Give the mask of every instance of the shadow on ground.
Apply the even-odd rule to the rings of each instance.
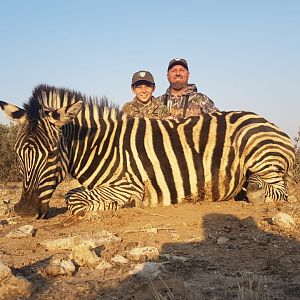
[[[251,217],[241,220],[230,214],[208,214],[203,219],[203,226],[205,230],[205,239],[199,242],[183,243],[169,243],[163,245],[159,258],[155,262],[159,265],[160,274],[137,274],[120,283],[116,288],[100,289],[90,294],[86,299],[300,299],[300,242],[278,234],[269,233],[259,229]]]

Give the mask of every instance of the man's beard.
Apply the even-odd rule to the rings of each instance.
[[[186,87],[186,83],[178,82],[174,82],[176,83],[172,83],[172,89],[180,91],[178,90],[180,90]]]

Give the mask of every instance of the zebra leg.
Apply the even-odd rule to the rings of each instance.
[[[265,193],[262,181],[258,176],[251,176],[248,178],[248,182],[246,190],[246,196],[249,202],[249,203],[256,204],[261,204],[265,202]]]
[[[69,209],[73,215],[82,215],[88,211],[95,211],[102,210],[100,211],[109,210],[115,210],[119,209],[117,201],[105,201],[101,195],[100,189],[87,190],[81,187],[70,190],[66,195],[66,199],[68,211]]]
[[[128,188],[124,190],[124,186],[119,184],[102,187],[104,186],[99,186],[91,190],[84,189],[83,186],[69,191],[66,196],[67,207],[71,212],[73,214],[83,214],[88,211],[94,211],[117,210],[123,207],[133,207],[136,200],[138,197],[139,201],[143,198],[143,193],[134,193],[133,189],[126,186]]]
[[[287,191],[286,190],[286,186],[285,182],[282,177],[278,176],[278,174],[268,174],[268,178],[263,178],[257,175],[251,175],[248,179],[248,183],[246,195],[250,203],[260,204],[265,202],[282,201],[286,201],[288,197]]]

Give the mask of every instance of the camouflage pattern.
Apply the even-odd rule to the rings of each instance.
[[[157,98],[159,102],[166,105],[169,113],[168,119],[169,118],[177,119],[192,116],[198,116],[206,113],[210,113],[214,112],[219,111],[215,106],[213,101],[208,97],[204,94],[197,92],[197,88],[195,84],[188,84],[188,85],[184,92],[179,96],[174,96],[170,94],[170,86],[167,90],[165,94]]]
[[[135,97],[132,101],[125,103],[122,108],[122,111],[128,115],[132,117],[145,117],[150,118],[159,119],[167,117],[168,112],[167,107],[160,102],[156,100],[156,98],[152,96],[151,100],[147,103],[145,104],[140,101]]]

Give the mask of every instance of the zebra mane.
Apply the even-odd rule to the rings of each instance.
[[[64,88],[60,88],[43,84],[41,84],[34,88],[32,95],[29,99],[28,102],[23,104],[24,109],[26,110],[29,123],[36,123],[40,119],[46,116],[50,112],[55,110],[69,105],[79,101],[84,101],[83,110],[88,110],[92,113],[96,108],[98,111],[98,115],[104,118],[116,117],[121,116],[119,106],[109,102],[106,97],[96,98],[98,97],[88,97],[84,95],[77,91]]]

